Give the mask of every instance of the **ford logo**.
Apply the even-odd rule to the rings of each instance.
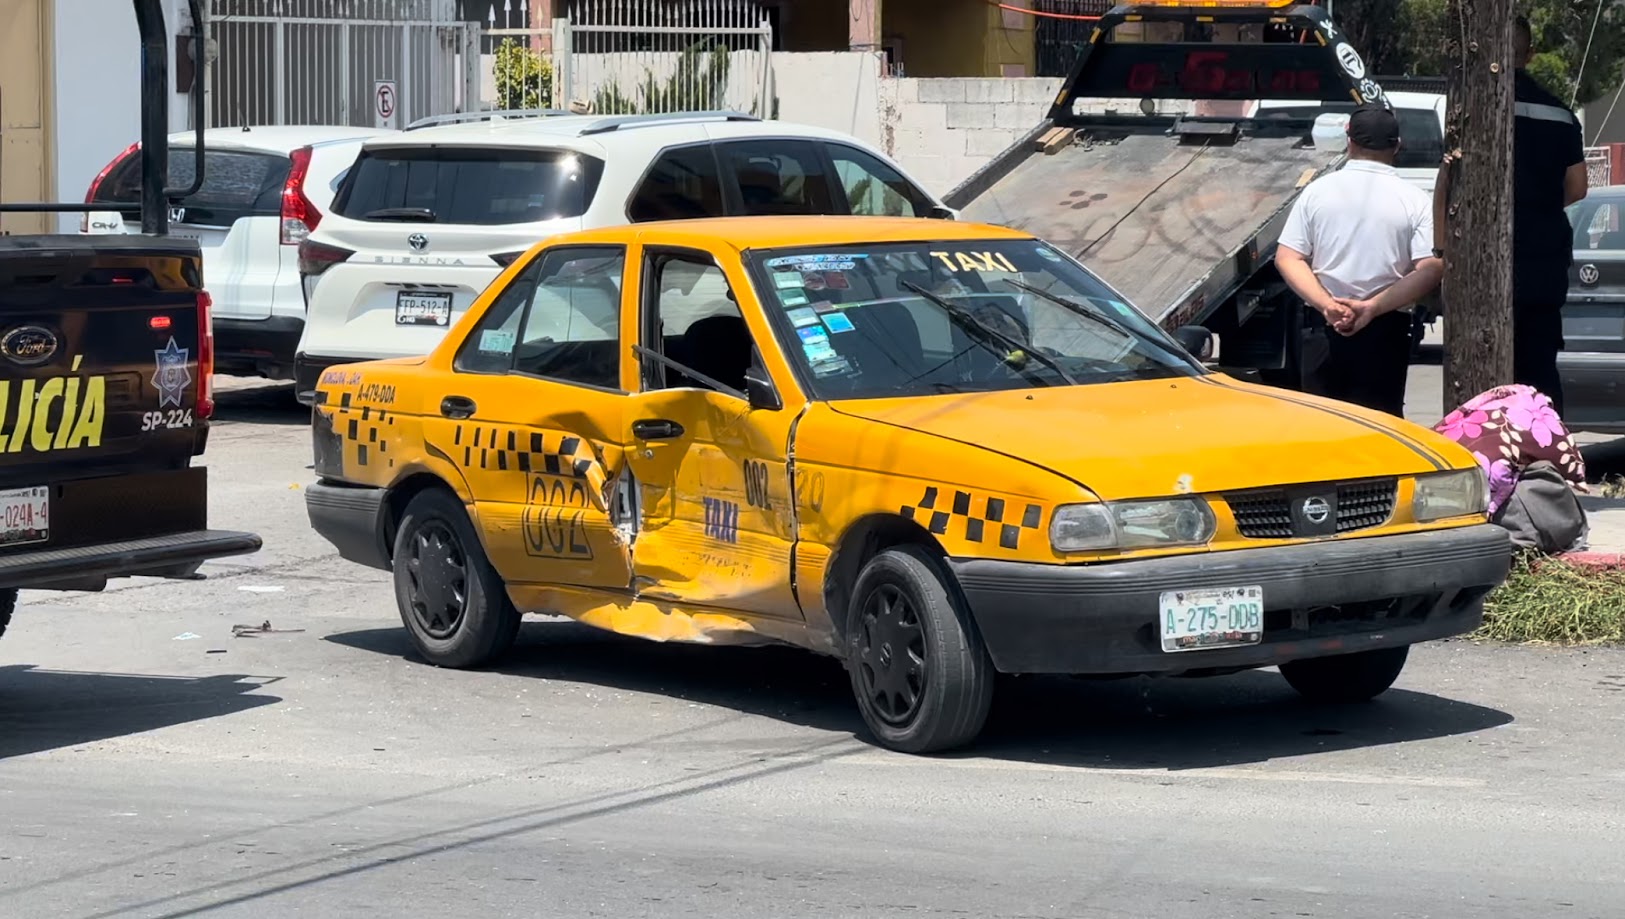
[[[56,334],[50,330],[38,325],[26,325],[12,329],[0,338],[0,353],[15,363],[24,366],[36,366],[46,363],[56,354],[59,344]]]

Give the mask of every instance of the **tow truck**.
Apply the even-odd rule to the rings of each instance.
[[[204,172],[202,93],[193,94],[197,136],[195,178],[191,188],[168,189],[168,31],[160,0],[132,0],[141,43],[141,233],[128,235],[0,235],[0,634],[12,617],[20,589],[102,590],[110,579],[135,576],[193,579],[207,559],[255,552],[262,545],[259,535],[207,527],[207,469],[192,462],[204,453],[212,414],[213,334],[199,242],[168,233],[169,208],[200,188]],[[72,213],[93,211],[103,204],[0,203],[0,213]],[[190,0],[198,60],[204,41],[200,2]]]
[[[1102,16],[1042,123],[944,196],[965,220],[1010,226],[1038,236],[1068,251],[1194,351],[1238,376],[1292,389],[1302,389],[1304,308],[1273,266],[1277,242],[1293,200],[1313,179],[1342,167],[1347,140],[1321,116],[1261,115],[1258,100],[1390,105],[1381,86],[1322,7],[1281,2],[1202,0],[1201,5],[1170,1],[1117,6]]]

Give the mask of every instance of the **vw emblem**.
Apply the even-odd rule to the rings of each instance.
[[[1585,264],[1580,267],[1578,271],[1579,280],[1586,285],[1597,285],[1600,275],[1598,268],[1593,264]]]
[[[24,325],[12,329],[0,338],[0,353],[13,362],[23,366],[36,366],[46,363],[56,354],[59,344],[56,334],[50,330],[38,325]]]
[[[1330,515],[1331,509],[1327,501],[1320,497],[1311,497],[1304,500],[1301,510],[1305,518],[1312,523],[1317,524],[1324,523]]]
[[[408,243],[412,250],[421,252],[427,249],[429,242],[426,236],[420,233],[414,233],[408,237]]]
[[[183,223],[186,211],[184,207],[170,207],[168,217],[170,223]]]

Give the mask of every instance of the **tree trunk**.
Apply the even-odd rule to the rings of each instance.
[[[1447,412],[1486,389],[1513,381],[1513,349],[1511,260],[1512,154],[1513,125],[1512,0],[1448,0],[1445,56],[1448,66],[1447,148],[1462,151],[1452,173],[1446,209],[1445,273],[1441,292],[1444,311],[1445,345],[1443,409]]]

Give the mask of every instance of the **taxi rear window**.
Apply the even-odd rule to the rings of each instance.
[[[1076,262],[1035,239],[841,246],[750,252],[752,275],[785,350],[819,399],[868,398],[1106,382],[1199,374],[1204,370],[1150,321]]]

